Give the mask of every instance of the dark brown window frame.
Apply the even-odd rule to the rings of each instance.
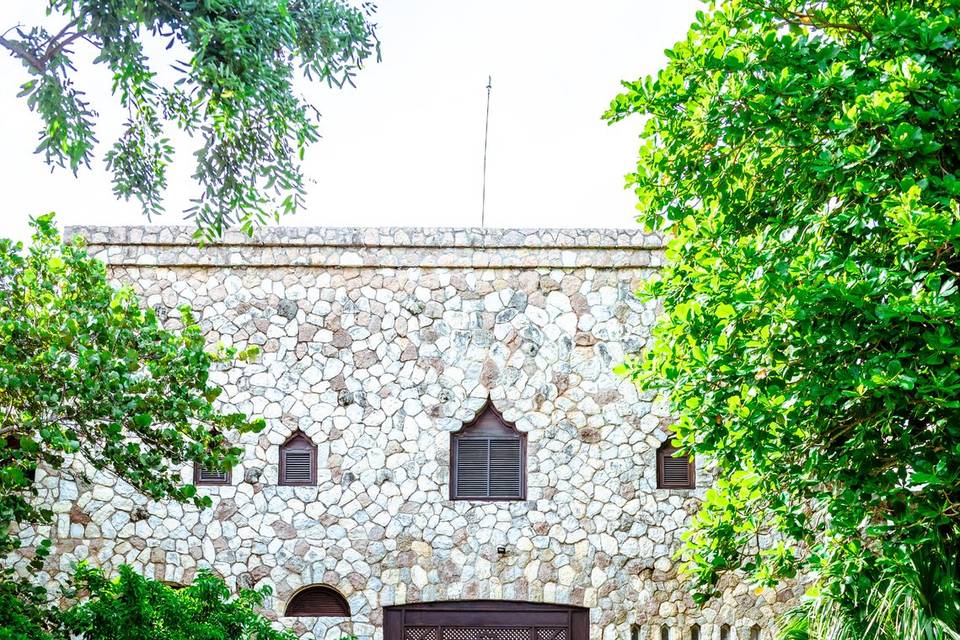
[[[316,444],[301,431],[296,431],[279,447],[279,468],[278,485],[287,486],[317,486],[318,448]],[[308,450],[310,453],[310,478],[306,481],[286,481],[286,470],[285,451],[292,450]],[[304,443],[308,446],[301,446],[300,443]]]
[[[232,484],[232,469],[227,469],[224,480],[204,480],[201,476],[202,469],[200,463],[195,462],[193,472],[193,484],[199,486],[227,486]]]
[[[671,444],[669,439],[657,449],[656,456],[657,488],[668,490],[687,490],[696,488],[696,469],[694,457],[688,457],[688,482],[684,483],[667,482],[665,474],[664,461],[667,457],[673,458],[678,449]]]
[[[352,615],[349,603],[343,595],[336,589],[328,585],[318,584],[312,584],[298,590],[291,596],[284,609],[284,617],[344,617],[348,618]],[[305,606],[300,601],[305,595],[318,592],[330,597],[333,606],[340,608],[337,612],[327,611],[320,612],[314,611],[304,611]],[[294,610],[300,605],[301,610]]]
[[[498,502],[509,501],[523,501],[527,499],[527,435],[517,429],[513,423],[506,421],[492,403],[488,401],[471,422],[466,424],[459,430],[451,434],[450,445],[449,495],[451,500],[466,501]],[[465,439],[488,440],[499,438],[513,438],[518,440],[520,444],[520,491],[518,496],[457,496],[458,472],[458,451],[457,442]],[[492,414],[504,429],[504,433],[497,437],[487,434],[476,434],[476,427],[488,414]]]

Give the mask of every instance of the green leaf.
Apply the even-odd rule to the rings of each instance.
[[[721,303],[716,307],[715,314],[718,318],[723,319],[729,318],[735,314],[735,310],[733,306],[729,304],[725,303]]]

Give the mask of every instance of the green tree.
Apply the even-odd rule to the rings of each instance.
[[[89,594],[83,603],[71,607],[63,615],[64,628],[72,634],[85,640],[141,640],[145,638],[169,640],[210,640],[233,639],[256,640],[296,640],[291,632],[273,630],[269,621],[256,611],[271,593],[269,586],[258,590],[242,589],[231,599],[229,590],[221,579],[207,572],[200,572],[192,585],[177,589],[158,581],[145,579],[127,566],[120,566],[118,578],[110,580],[99,570],[80,566],[75,577],[75,587]]]
[[[778,635],[780,640],[860,640],[867,637],[888,640],[958,640],[960,624],[960,557],[949,557],[946,549],[933,545],[917,547],[905,563],[885,567],[886,571],[870,572],[874,583],[867,585],[865,581],[849,582],[846,588],[833,588],[821,597],[807,597],[783,617]],[[827,571],[836,571],[831,579],[841,581],[851,575],[840,562],[839,566],[827,567]]]
[[[369,18],[375,8],[368,2],[358,9],[341,0],[46,0],[51,26],[15,27],[0,36],[0,44],[21,61],[28,75],[19,92],[42,121],[38,150],[52,166],[68,167],[75,173],[94,158],[96,113],[81,88],[73,62],[75,46],[91,46],[96,52],[95,63],[104,65],[113,76],[113,97],[128,115],[122,133],[105,157],[117,197],[138,199],[148,216],[162,210],[162,197],[173,149],[164,132],[173,125],[203,142],[196,154],[195,178],[201,190],[188,212],[208,236],[218,236],[226,225],[239,224],[246,230],[301,207],[304,187],[300,164],[306,146],[318,138],[317,111],[294,91],[292,84],[298,67],[306,77],[339,86],[350,83],[363,62],[375,54],[379,59],[379,42]],[[187,59],[174,62],[175,81],[161,84],[142,45],[148,34]]]
[[[716,462],[718,477],[687,534],[683,554],[700,600],[711,596],[723,571],[742,570],[763,586],[804,571],[819,575],[823,597],[862,610],[875,583],[901,583],[912,574],[912,556],[919,551],[939,562],[945,593],[957,593],[955,558],[960,557],[960,314],[960,154],[960,21],[956,0],[731,0],[699,13],[686,38],[667,52],[669,63],[654,77],[627,83],[605,117],[614,122],[636,113],[646,117],[637,170],[627,178],[639,198],[640,220],[669,234],[668,265],[640,294],[664,301],[651,350],[623,367],[642,385],[666,392],[677,415],[676,438],[687,452]]]
[[[62,244],[50,215],[34,220],[36,234],[28,251],[8,240],[0,240],[0,559],[22,545],[17,530],[23,525],[49,523],[53,513],[33,499],[37,492],[31,478],[40,464],[58,470],[69,456],[79,456],[95,470],[109,469],[151,498],[191,501],[199,506],[210,506],[210,498],[197,496],[195,487],[181,483],[180,469],[191,460],[209,468],[228,468],[238,463],[241,449],[227,445],[226,435],[262,430],[264,420],[219,411],[214,404],[222,390],[209,382],[209,369],[220,361],[256,356],[255,348],[242,351],[220,348],[208,354],[203,335],[186,306],[178,309],[180,330],[165,330],[153,309],[142,308],[130,288],[115,289],[108,281],[104,264],[87,256],[80,240]],[[18,624],[43,626],[45,590],[18,578],[10,565],[0,565],[0,630]],[[34,566],[39,569],[51,545],[45,540],[35,550]]]

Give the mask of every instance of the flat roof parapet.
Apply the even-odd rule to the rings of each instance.
[[[195,228],[186,226],[72,226],[66,228],[65,237],[84,236],[91,254],[113,266],[149,266],[270,267],[276,266],[349,267],[570,268],[581,267],[608,268],[655,267],[662,263],[663,236],[636,229],[528,229],[382,227],[376,228],[324,227],[268,227],[257,230],[252,237],[236,230],[227,230],[222,239],[199,246],[193,236]]]

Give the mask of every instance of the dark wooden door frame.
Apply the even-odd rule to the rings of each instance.
[[[510,637],[515,638],[519,629],[526,629],[529,640],[561,640],[562,636],[541,633],[540,631],[566,629],[565,640],[589,640],[589,608],[556,604],[495,600],[456,600],[399,605],[384,607],[384,640],[450,640],[444,637],[444,630],[451,629],[478,628],[511,630]],[[435,634],[411,634],[408,639],[407,628],[417,628],[420,632],[433,627]],[[463,637],[463,633],[453,633],[449,637]]]

